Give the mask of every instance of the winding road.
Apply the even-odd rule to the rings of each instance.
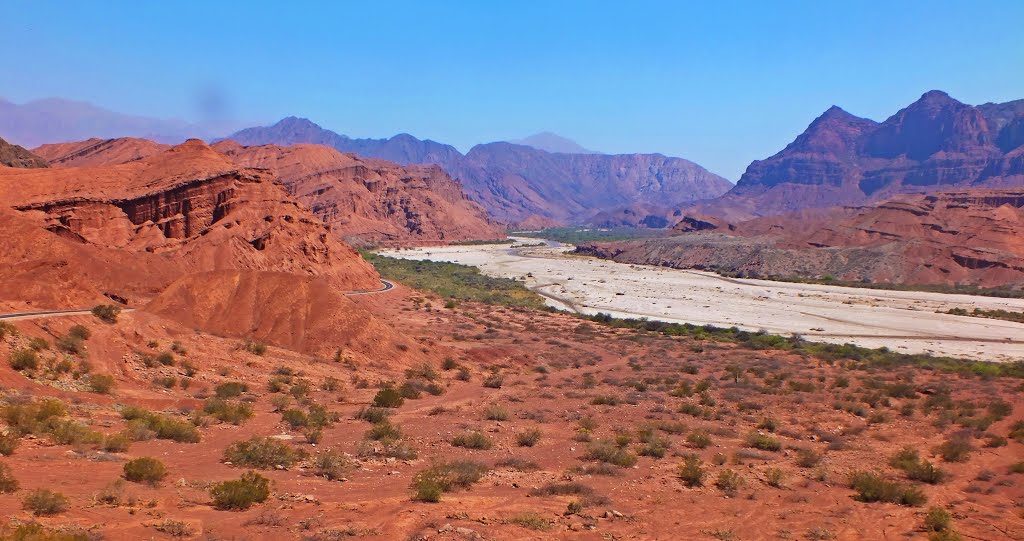
[[[0,320],[23,320],[63,316],[91,314],[92,309],[71,309],[65,310],[40,311],[0,314]],[[383,293],[391,290],[395,287],[394,283],[387,280],[381,279],[382,288],[374,290],[357,290],[344,293],[346,295],[351,296]],[[131,312],[135,309],[128,308],[124,308],[121,313]]]

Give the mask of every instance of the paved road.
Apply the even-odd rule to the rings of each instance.
[[[33,319],[49,317],[90,314],[92,309],[76,309],[72,310],[63,310],[43,311],[0,314],[0,320],[16,320]],[[374,290],[361,290],[348,292],[344,293],[349,296],[381,293],[388,291],[394,288],[395,284],[389,281],[381,279],[382,288]],[[130,312],[135,309],[123,309],[122,312]]]

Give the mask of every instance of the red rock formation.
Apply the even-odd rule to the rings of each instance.
[[[667,238],[602,244],[581,248],[583,252],[624,262],[718,270],[749,276],[799,276],[820,277],[829,275],[841,280],[915,284],[969,285],[984,287],[1024,288],[1024,190],[971,190],[901,195],[875,206],[816,210],[755,219],[732,226],[699,231],[703,228],[678,225],[677,231],[698,231]]]
[[[94,138],[83,141],[63,143],[47,144],[35,148],[33,152],[49,161],[52,166],[59,167],[76,167],[120,164],[138,160],[149,157],[169,149],[170,145],[159,144],[145,139],[131,138],[103,139]]]
[[[319,145],[311,145],[243,147],[231,141],[223,141],[213,147],[241,166],[267,169],[277,176],[291,194],[309,207],[341,237],[355,242],[366,243],[450,242],[454,241],[504,238],[504,227],[488,218],[484,210],[465,196],[460,185],[437,166],[401,166],[381,160],[366,160]]]
[[[805,208],[821,208],[881,201],[898,193],[981,187],[999,188],[1024,185],[1024,100],[974,107],[960,102],[939,91],[932,91],[880,124],[854,116],[834,106],[813,122],[806,131],[779,153],[765,160],[752,162],[734,189],[721,198],[695,206],[692,210],[739,221],[758,216],[784,213]]]
[[[67,265],[79,265],[82,258],[94,262],[108,257],[145,275],[131,280],[113,280],[110,265],[74,270],[94,278],[82,285],[84,295],[107,292],[135,303],[143,301],[181,274],[217,270],[247,270],[274,271],[321,277],[340,290],[376,288],[379,283],[375,271],[351,248],[335,239],[328,227],[286,194],[269,173],[238,167],[200,141],[193,140],[146,159],[114,166],[40,169],[0,169],[0,205],[13,208],[50,232],[48,237],[37,231],[25,236],[57,249],[54,255],[29,246],[2,254],[10,265],[21,265],[27,273],[34,267],[58,267],[64,253]],[[28,300],[15,291],[7,291],[10,300]],[[11,223],[23,228],[23,219]]]
[[[46,160],[37,155],[32,153],[20,146],[11,144],[0,138],[0,166],[6,167],[23,168],[43,168],[48,167]]]

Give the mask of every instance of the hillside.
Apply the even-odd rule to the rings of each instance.
[[[899,193],[969,188],[998,188],[1024,185],[1024,100],[976,107],[959,102],[942,91],[931,91],[881,123],[858,117],[834,106],[812,122],[808,128],[782,151],[767,159],[753,162],[733,189],[723,197],[697,205],[691,210],[739,221],[761,215],[779,214],[801,209],[863,204],[880,201]]]

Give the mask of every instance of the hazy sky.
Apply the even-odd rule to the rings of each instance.
[[[127,113],[197,120],[216,111],[240,120],[268,123],[288,115],[305,116],[335,131],[358,137],[383,137],[402,132],[453,144],[464,151],[475,143],[514,138],[547,129],[571,138],[585,147],[606,152],[656,152],[689,158],[735,181],[749,162],[777,152],[831,104],[837,104],[855,114],[881,120],[931,89],[943,89],[959,100],[973,104],[1024,98],[1024,1],[681,2],[445,1],[293,3],[285,2],[62,2],[7,0],[0,26],[0,50],[5,51],[6,67],[0,77],[0,95],[18,103],[51,95],[82,100]]]

